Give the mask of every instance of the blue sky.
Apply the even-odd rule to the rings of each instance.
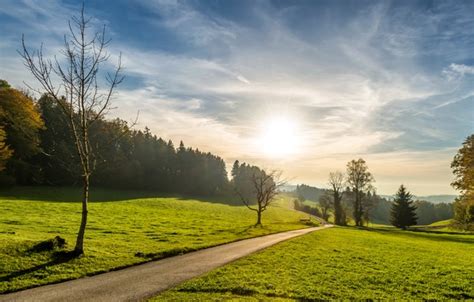
[[[465,137],[474,132],[474,1],[296,1],[180,1],[162,0],[112,1],[85,1],[87,14],[93,17],[94,26],[106,25],[112,41],[110,45],[111,63],[122,53],[126,79],[115,96],[113,115],[130,120],[140,111],[139,127],[149,126],[157,135],[219,154],[229,163],[237,159],[272,168],[282,169],[290,180],[324,187],[329,171],[344,170],[348,160],[360,157],[366,159],[380,193],[392,194],[402,182],[416,194],[452,193],[450,162]],[[47,55],[57,54],[67,27],[67,20],[78,11],[82,1],[31,1],[3,0],[0,9],[0,76],[17,87],[24,87],[23,81],[36,84],[23,66],[17,52],[23,32],[28,45],[36,48],[44,41]],[[280,138],[294,149],[270,142],[264,146],[267,121],[283,120],[290,128]],[[291,151],[283,156],[277,152],[262,152],[269,147]]]

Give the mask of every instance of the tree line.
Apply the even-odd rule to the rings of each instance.
[[[321,189],[308,186],[303,184],[297,186],[296,191],[299,201],[295,201],[295,206],[308,212],[320,212],[323,219],[329,218],[329,212],[331,209],[334,217],[334,223],[338,225],[346,225],[349,219],[353,220],[356,226],[362,226],[370,221],[372,212],[377,202],[378,197],[375,192],[375,188],[373,185],[375,179],[369,171],[365,161],[361,158],[347,163],[346,174],[338,171],[330,173],[328,183],[329,189]],[[318,200],[320,207],[318,210],[312,209],[302,203],[306,199]]]
[[[96,151],[91,162],[97,172],[91,179],[92,184],[103,187],[201,195],[211,195],[224,194],[230,192],[230,184],[228,179],[224,160],[218,156],[185,146],[182,141],[176,148],[171,140],[166,141],[152,134],[148,128],[141,130],[134,130],[129,127],[127,122],[118,118],[113,120],[101,119],[89,129],[90,142]],[[5,80],[0,89],[0,116],[1,126],[0,147],[2,175],[1,179],[2,185],[53,185],[64,186],[81,184],[81,176],[78,157],[67,120],[56,102],[48,95],[43,95],[39,100],[35,101],[22,92],[10,87]]]
[[[324,209],[326,205],[331,193],[329,189],[323,189],[301,184],[296,187],[295,193],[297,198],[294,201],[296,209],[318,216],[324,219],[320,209]],[[427,225],[437,221],[450,219],[454,217],[454,207],[453,203],[435,203],[423,200],[419,200],[412,196],[413,203],[416,207],[415,212],[418,218],[417,224],[422,225]],[[369,220],[376,223],[385,224],[390,224],[390,215],[393,199],[388,199],[376,194],[371,197],[375,200],[373,207],[369,213]],[[349,213],[351,208],[350,189],[346,187],[344,190],[341,205],[344,214]],[[332,202],[330,198],[330,216],[334,213]],[[303,200],[308,200],[312,202],[305,204]]]
[[[392,200],[377,195],[374,185],[375,180],[368,170],[367,165],[363,159],[349,161],[346,173],[338,172],[329,173],[328,188],[318,188],[302,184],[297,186],[295,192],[297,199],[294,200],[295,209],[320,217],[326,220],[331,217],[336,225],[346,225],[351,219],[358,226],[372,222],[383,224],[392,224],[402,228],[417,224],[427,225],[440,220],[453,219],[455,205],[448,203],[433,203],[422,200],[417,200],[402,184]],[[315,204],[305,203],[305,199],[315,202]]]

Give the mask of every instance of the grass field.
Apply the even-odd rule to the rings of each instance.
[[[430,226],[443,227],[450,226],[453,222],[453,220],[451,219],[446,219],[448,220],[443,220],[435,222],[429,225]]]
[[[303,301],[338,300],[446,300],[474,299],[474,235],[458,234],[447,234],[401,231],[391,228],[376,228],[364,230],[337,227],[320,231],[282,243],[218,269],[202,277],[190,281],[153,299],[157,301],[222,301],[226,300],[245,301],[263,301],[273,299],[277,301],[297,300]]]
[[[61,280],[72,279],[167,256],[246,238],[305,227],[298,220],[304,215],[287,209],[288,201],[284,198],[263,214],[263,227],[253,227],[256,218],[255,213],[241,206],[234,206],[213,202],[172,197],[148,198],[139,198],[140,193],[100,190],[92,192],[92,198],[100,201],[90,203],[89,220],[85,243],[86,255],[80,259],[68,260],[60,256],[59,249],[51,250],[43,250],[41,243],[58,235],[66,239],[68,244],[66,250],[72,250],[79,224],[81,207],[79,202],[72,202],[77,197],[78,189],[67,189],[22,188],[0,192],[0,287],[0,293],[22,289],[37,285],[57,282]]]

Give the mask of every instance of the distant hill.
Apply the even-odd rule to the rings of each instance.
[[[305,184],[301,184],[296,186],[296,188],[295,192],[298,196],[302,195],[305,199],[317,202],[322,195],[327,191],[327,189],[323,189],[306,185]]]
[[[415,201],[416,200],[422,200],[430,202],[435,204],[440,203],[450,203],[454,202],[454,201],[457,196],[455,195],[429,195],[427,196],[414,196]],[[393,200],[394,196],[392,195],[380,195],[383,197],[389,200]]]
[[[457,196],[455,195],[430,195],[428,196],[416,196],[417,199],[422,200],[428,201],[434,203],[450,203],[454,202],[454,201]]]
[[[281,191],[286,192],[292,192],[296,191],[297,186],[295,185],[288,184],[283,186],[280,189]]]

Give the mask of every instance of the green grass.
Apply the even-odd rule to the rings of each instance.
[[[424,231],[442,233],[456,233],[461,234],[459,233],[470,234],[474,234],[474,232],[469,230],[464,230],[457,227],[455,221],[452,219],[446,219],[448,220],[437,221],[431,224],[427,225],[420,225],[412,226],[411,229],[418,231]]]
[[[204,276],[187,282],[154,298],[155,301],[265,301],[270,299],[307,301],[328,300],[423,300],[427,299],[440,300],[474,299],[474,235],[446,234],[400,231],[393,228],[378,228],[363,230],[349,227],[345,228],[336,227],[319,231],[282,243],[218,269]]]
[[[298,220],[305,215],[286,209],[286,199],[282,198],[263,215],[263,227],[252,227],[256,219],[255,213],[241,206],[234,206],[212,202],[173,197],[126,199],[139,196],[139,193],[101,190],[92,193],[93,199],[102,201],[117,200],[113,202],[91,202],[85,246],[86,255],[78,259],[68,260],[58,254],[59,249],[38,252],[31,249],[36,245],[58,235],[68,240],[66,250],[72,250],[80,220],[81,205],[77,202],[60,202],[75,200],[76,189],[21,188],[0,192],[0,275],[0,292],[8,292],[48,283],[77,278],[172,255],[216,245],[240,239],[305,227]]]
[[[446,220],[438,221],[431,224],[428,226],[450,226],[453,222],[453,220],[452,219],[448,219]]]

